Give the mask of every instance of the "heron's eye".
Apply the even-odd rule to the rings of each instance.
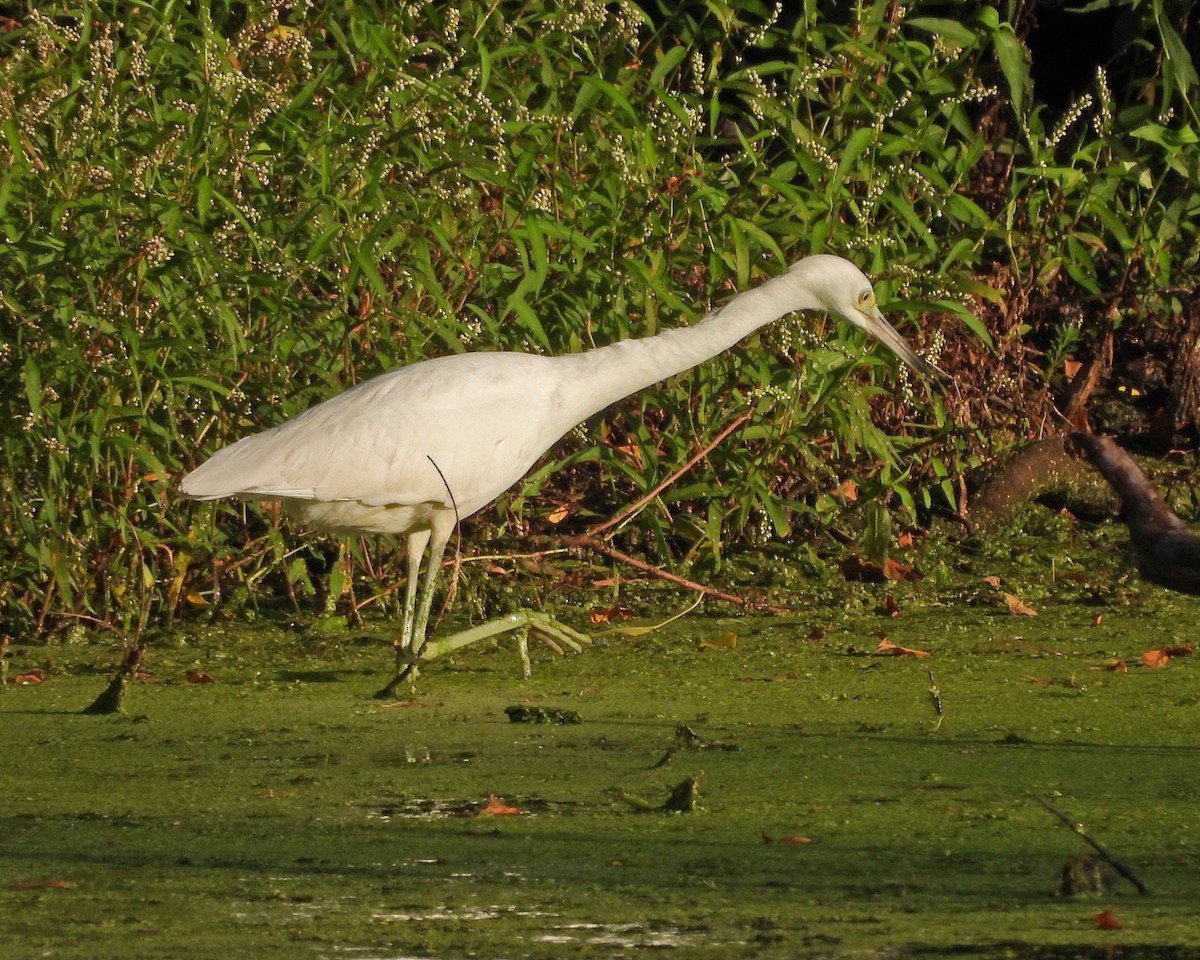
[[[858,297],[858,306],[862,308],[872,308],[875,304],[875,296],[873,290],[868,288],[862,291]]]

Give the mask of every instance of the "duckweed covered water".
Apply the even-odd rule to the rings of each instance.
[[[258,957],[367,958],[747,957],[894,957],[1181,958],[1197,955],[1198,840],[1194,813],[1200,794],[1200,660],[1179,654],[1157,669],[1142,666],[1142,651],[1191,643],[1196,602],[1153,590],[1095,607],[1070,579],[1027,589],[1041,615],[1016,616],[974,579],[956,594],[919,585],[853,588],[854,602],[820,603],[794,616],[736,618],[698,612],[642,639],[613,638],[578,658],[536,657],[534,679],[521,682],[512,644],[481,645],[427,668],[411,701],[388,705],[372,700],[391,659],[383,624],[317,648],[304,630],[240,626],[170,634],[151,643],[145,680],[132,686],[125,716],[82,716],[120,652],[110,641],[70,647],[16,646],[9,674],[44,667],[44,683],[8,686],[0,697],[4,773],[0,786],[0,956],[67,958]],[[1056,896],[1064,864],[1093,850],[1034,801],[1036,794],[1071,816],[1148,886],[1147,897],[1108,869],[1100,893]],[[631,797],[658,806],[688,777],[698,777],[699,807],[692,813],[645,812]],[[580,724],[512,723],[505,711],[516,704],[578,713]],[[930,656],[875,656],[879,633]],[[490,794],[519,814],[480,816]],[[1121,929],[1101,929],[1094,918],[1110,908]],[[894,593],[902,615],[889,617],[880,601]],[[214,683],[185,683],[187,670],[206,672]]]

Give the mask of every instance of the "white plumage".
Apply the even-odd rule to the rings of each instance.
[[[869,281],[854,265],[836,256],[816,255],[797,262],[787,272],[737,296],[697,324],[572,355],[552,357],[506,352],[460,354],[415,363],[368,380],[263,433],[240,439],[185,476],[179,489],[194,499],[279,499],[290,513],[310,525],[336,531],[401,534],[407,537],[408,577],[396,680],[411,673],[419,658],[459,646],[454,637],[428,648],[425,635],[437,573],[456,520],[478,511],[519,480],[556,441],[578,423],[617,400],[714,356],[762,325],[796,310],[819,309],[833,313],[876,337],[920,373],[938,372],[919,358],[879,312]],[[544,618],[504,619],[490,633],[533,626],[574,647],[581,637]],[[425,578],[417,591],[420,560],[428,547]]]

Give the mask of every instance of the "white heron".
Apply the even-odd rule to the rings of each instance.
[[[414,676],[418,661],[438,656],[485,637],[516,630],[527,676],[527,634],[580,651],[587,638],[544,614],[522,611],[430,643],[426,635],[435,586],[447,544],[458,520],[475,513],[519,480],[558,439],[585,419],[622,398],[715,356],[763,325],[798,310],[821,310],[835,315],[879,339],[903,361],[924,375],[942,373],[919,357],[880,313],[869,279],[849,261],[832,255],[814,255],[796,262],[786,272],[734,297],[697,324],[561,357],[507,352],[464,353],[418,362],[367,380],[279,425],[228,445],[181,480],[184,495],[203,501],[229,497],[280,500],[287,511],[307,525],[336,532],[404,535],[407,551],[407,579],[395,677],[380,694],[390,695],[405,677]]]

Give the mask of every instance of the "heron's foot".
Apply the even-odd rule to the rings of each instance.
[[[396,674],[387,684],[374,695],[374,699],[387,700],[394,700],[402,693],[401,688],[407,685],[409,694],[413,692],[419,671],[417,662],[420,656],[420,652],[413,651],[411,647],[407,647],[398,642],[394,645],[396,649]]]
[[[569,650],[577,654],[583,652],[583,647],[591,644],[591,638],[547,614],[529,610],[520,610],[446,637],[427,641],[420,655],[420,659],[427,660],[452,652],[472,643],[508,632],[515,632],[522,664],[522,677],[527,679],[532,675],[528,653],[528,640],[531,636],[562,657]]]

